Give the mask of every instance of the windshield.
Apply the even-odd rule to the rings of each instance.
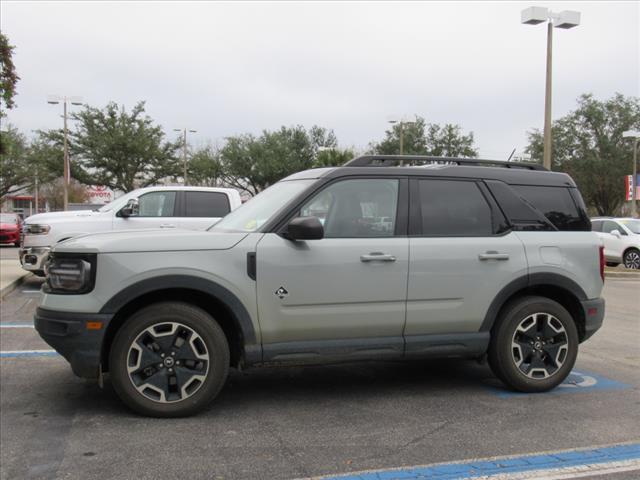
[[[17,224],[17,215],[13,214],[0,214],[0,223],[8,223]]]
[[[278,212],[290,200],[300,193],[316,180],[308,179],[310,180],[296,180],[279,182],[266,189],[237,209],[228,214],[221,220],[209,229],[216,231],[252,232],[256,231]]]
[[[635,234],[640,234],[640,220],[619,220],[619,222],[629,229],[629,230]]]

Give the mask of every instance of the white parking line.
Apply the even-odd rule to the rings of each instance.
[[[3,323],[5,324],[0,324],[0,328],[31,328],[31,329],[35,328],[33,324],[29,324],[9,323]]]

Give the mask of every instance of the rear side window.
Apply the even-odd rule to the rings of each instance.
[[[422,235],[427,236],[491,236],[493,232],[492,220],[490,207],[476,183],[469,181],[427,179],[419,181],[419,190],[422,225]]]
[[[187,191],[185,194],[186,217],[224,217],[230,210],[229,200],[226,194],[219,192],[209,192]]]
[[[536,208],[540,212],[559,230],[564,231],[576,231],[591,230],[591,228],[586,228],[586,221],[580,213],[567,187],[558,187],[512,185],[513,189]]]
[[[602,230],[602,226],[603,222],[602,220],[593,220],[591,221],[592,227],[592,231],[599,232],[603,231]]]

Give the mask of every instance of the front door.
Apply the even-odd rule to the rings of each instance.
[[[163,191],[144,193],[138,199],[138,205],[137,214],[127,217],[115,216],[113,222],[113,230],[119,230],[158,228],[165,228],[169,229],[178,227],[178,218],[175,216],[177,211],[177,191]]]
[[[407,182],[399,179],[358,179],[341,179],[327,186],[307,202],[297,213],[302,216],[317,216],[324,225],[324,238],[320,240],[290,241],[275,233],[267,233],[257,245],[257,299],[265,360],[277,360],[287,354],[295,356],[334,354],[338,356],[365,355],[373,350],[401,355],[403,347],[402,330],[404,325],[408,266],[408,239],[402,229],[407,224],[398,220],[407,214],[398,205],[400,190]]]

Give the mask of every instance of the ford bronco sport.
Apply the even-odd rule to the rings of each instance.
[[[47,279],[34,323],[41,336],[68,360],[77,376],[101,379],[108,372],[115,391],[134,411],[153,416],[183,416],[199,411],[214,399],[223,386],[230,367],[429,357],[487,357],[492,370],[509,388],[525,392],[547,391],[562,382],[573,367],[580,344],[601,326],[604,314],[602,246],[592,228],[576,185],[567,174],[546,171],[539,165],[437,157],[367,156],[354,159],[343,167],[315,169],[294,174],[270,187],[206,231],[129,231],[85,235],[55,245],[47,267]]]

